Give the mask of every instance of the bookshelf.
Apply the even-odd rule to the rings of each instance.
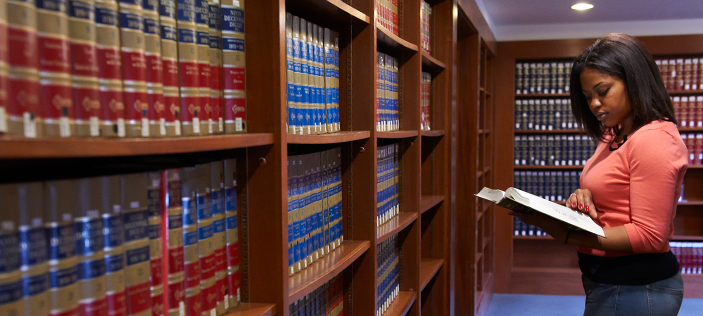
[[[583,295],[577,260],[574,247],[566,247],[553,241],[550,237],[513,236],[513,219],[499,210],[496,215],[496,226],[495,239],[497,252],[506,254],[501,262],[496,264],[496,293],[556,294]],[[497,79],[496,108],[506,109],[496,114],[496,150],[502,155],[496,155],[495,165],[512,166],[501,170],[495,174],[496,187],[508,187],[514,184],[514,171],[552,171],[556,170],[571,171],[581,170],[583,166],[515,166],[513,160],[514,135],[559,134],[576,135],[582,133],[577,130],[559,130],[549,131],[515,130],[514,125],[514,106],[516,100],[545,99],[569,99],[569,94],[515,94],[515,66],[517,62],[569,61],[592,43],[596,39],[570,39],[562,40],[528,41],[499,43],[498,66],[496,70]],[[699,166],[690,165],[685,178],[684,196],[687,200],[679,203],[674,224],[674,241],[700,241],[703,231],[699,228],[701,223],[701,206],[703,187],[703,175]],[[703,46],[698,43],[702,38],[700,34],[679,36],[653,36],[639,38],[656,58],[676,58],[682,56],[699,56],[703,54]],[[701,278],[697,275],[684,275],[687,297],[703,297]],[[670,96],[701,95],[698,90],[670,91]],[[700,128],[682,128],[681,132],[700,133]],[[539,250],[539,258],[533,255]]]
[[[228,316],[289,315],[289,306],[339,275],[343,278],[344,314],[371,315],[375,312],[377,255],[376,245],[397,234],[400,245],[400,292],[383,316],[410,315],[485,314],[493,292],[493,209],[470,198],[480,185],[493,185],[493,89],[496,42],[473,1],[431,0],[431,54],[419,49],[421,35],[420,0],[400,0],[398,36],[375,21],[375,0],[354,1],[326,0],[280,0],[276,1],[247,1],[244,9],[246,60],[246,134],[169,138],[104,138],[30,139],[0,135],[0,182],[33,181],[118,174],[182,167],[213,160],[237,157],[239,244],[242,304],[224,314]],[[342,211],[344,243],[300,273],[288,276],[287,156],[321,151],[340,146],[342,154]],[[286,34],[285,29],[286,12],[339,33],[339,88],[340,132],[315,135],[292,135],[287,132]],[[394,132],[376,132],[376,57],[379,52],[395,57],[399,64],[400,129]],[[378,148],[392,144],[398,144],[400,214],[380,226],[376,226],[376,173]],[[422,130],[420,120],[421,72],[431,73],[430,130]]]

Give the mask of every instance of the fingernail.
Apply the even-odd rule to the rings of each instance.
[[[579,208],[582,209],[583,209],[583,204],[579,204]]]
[[[589,211],[590,207],[588,206],[586,206],[586,211]]]
[[[576,201],[575,203],[574,201],[572,204],[573,207],[576,207],[577,205]]]

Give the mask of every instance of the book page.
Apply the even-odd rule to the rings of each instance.
[[[478,194],[474,194],[478,197],[497,203],[504,198],[505,193],[501,190],[484,187]]]
[[[516,192],[521,196],[529,200],[529,204],[530,208],[577,227],[595,234],[604,237],[603,229],[597,224],[587,215],[576,211],[564,206],[551,202],[529,193],[515,188],[509,188],[507,193],[510,194]]]

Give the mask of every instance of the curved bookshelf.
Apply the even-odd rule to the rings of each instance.
[[[339,132],[326,134],[306,135],[287,134],[287,144],[331,144],[349,142],[357,140],[365,139],[370,137],[370,131],[343,131]]]
[[[271,316],[275,315],[275,305],[270,304],[266,304],[246,303],[242,302],[235,308],[231,310],[224,314],[224,316]]]
[[[32,139],[6,136],[0,137],[0,159],[33,159],[56,158],[87,158],[176,154],[234,149],[267,145],[273,144],[273,133],[250,133],[248,134],[222,135],[191,137],[165,138],[43,138]]]
[[[441,137],[445,135],[445,131],[443,130],[432,130],[428,131],[420,131],[420,135],[423,137]]]
[[[417,295],[415,292],[400,291],[398,295],[395,300],[394,300],[386,311],[382,316],[402,316],[406,314],[409,310],[413,304],[416,299]]]
[[[431,68],[435,70],[442,70],[446,68],[446,65],[426,52],[425,51],[421,51],[422,58],[422,62],[423,66],[425,66]]]
[[[404,50],[412,52],[418,52],[418,46],[393,34],[393,33],[382,26],[380,22],[376,22],[377,34],[377,38],[379,42],[393,49],[399,50]]]
[[[444,201],[444,196],[442,195],[427,195],[421,197],[420,208],[420,212],[423,213],[431,209],[435,206],[438,205]]]
[[[396,139],[406,138],[410,138],[418,136],[418,131],[416,130],[407,130],[405,131],[381,132],[376,132],[375,134],[377,138]]]
[[[408,226],[412,223],[417,219],[417,213],[407,212],[400,212],[399,214],[377,228],[376,244],[379,244],[386,240],[390,237],[396,234]]]
[[[439,270],[442,266],[445,260],[441,259],[422,259],[420,265],[420,293],[427,286],[433,277],[437,274]]]
[[[328,281],[348,267],[358,258],[368,250],[371,244],[367,241],[358,241],[348,240],[343,242],[341,246],[317,261],[310,266],[289,278],[289,292],[288,290],[289,301],[292,302],[302,298]]]
[[[315,18],[316,23],[321,23],[328,27],[333,27],[336,29],[343,29],[350,21],[353,25],[362,27],[370,24],[371,18],[353,7],[339,0],[326,0],[322,1],[312,0],[286,0],[286,9],[290,12],[296,15],[305,17],[306,19]],[[305,12],[298,12],[295,8],[305,8]]]

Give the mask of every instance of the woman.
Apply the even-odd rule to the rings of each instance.
[[[676,315],[681,305],[683,294],[683,283],[678,262],[668,246],[674,231],[673,222],[687,164],[687,150],[679,134],[671,101],[652,56],[636,39],[624,34],[611,34],[598,40],[575,60],[570,79],[572,110],[576,119],[598,146],[594,154],[585,164],[580,181],[580,187],[565,201],[568,207],[587,214],[604,229],[606,238],[582,231],[570,230],[557,221],[545,216],[516,214],[526,223],[536,225],[561,242],[577,246],[579,261],[586,298],[585,315]]]

